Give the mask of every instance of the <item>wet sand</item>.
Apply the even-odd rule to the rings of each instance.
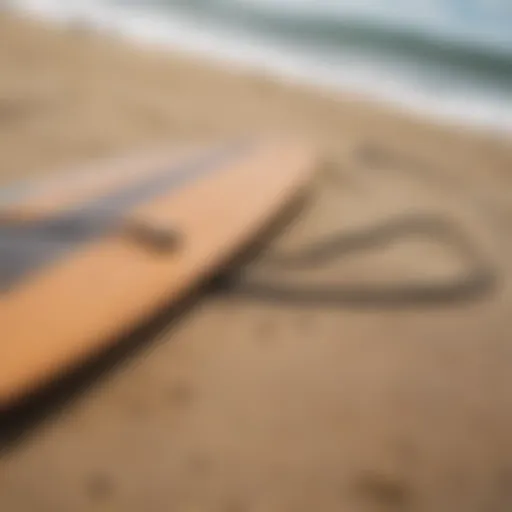
[[[2,417],[2,433],[24,434],[8,444],[0,462],[0,510],[11,511],[248,511],[509,511],[512,507],[512,289],[512,146],[496,137],[439,126],[348,96],[334,96],[174,55],[147,51],[79,30],[56,30],[4,14],[0,16],[0,177],[2,182],[55,172],[64,167],[155,144],[204,141],[251,132],[279,130],[305,133],[322,148],[327,162],[320,167],[310,202],[292,227],[271,242],[282,250],[291,250],[322,237],[413,217],[442,219],[468,239],[497,280],[464,301],[391,307],[388,303],[321,305],[282,303],[206,292],[198,295],[178,314],[170,312],[129,341],[129,356],[116,353],[76,382],[65,383],[66,399],[50,398],[22,426]],[[327,262],[318,269],[267,274],[255,264],[254,273],[268,279],[313,284],[402,285],[419,280],[443,284],[473,270],[460,251],[426,232],[417,236],[397,236],[393,242]]]

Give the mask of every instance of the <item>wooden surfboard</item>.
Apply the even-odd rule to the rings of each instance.
[[[0,321],[2,352],[0,359],[0,406],[4,406],[100,350],[118,336],[125,334],[170,301],[178,300],[189,290],[214,272],[273,219],[279,212],[308,182],[315,164],[315,155],[310,149],[288,140],[235,141],[201,149],[187,148],[177,152],[159,152],[106,162],[95,171],[65,174],[50,180],[0,190]]]

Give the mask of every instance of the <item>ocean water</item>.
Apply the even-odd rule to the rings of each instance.
[[[297,80],[388,102],[424,115],[466,126],[478,126],[512,134],[512,0],[109,0],[12,0],[11,5],[66,23],[79,21],[144,42],[204,55],[233,64],[262,70],[288,80]]]

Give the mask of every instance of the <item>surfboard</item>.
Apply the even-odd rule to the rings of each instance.
[[[154,152],[110,160],[78,172],[59,174],[56,178],[7,187],[0,191],[0,321],[2,352],[0,359],[0,406],[6,406],[105,348],[166,305],[179,299],[226,263],[267,225],[309,182],[316,160],[314,150],[290,139],[236,141],[199,148]]]

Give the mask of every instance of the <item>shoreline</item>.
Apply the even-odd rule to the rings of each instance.
[[[403,70],[383,67],[381,70],[377,59],[372,65],[354,65],[347,57],[343,66],[315,63],[311,56],[305,60],[278,42],[273,43],[249,34],[227,32],[213,26],[199,28],[181,13],[174,13],[176,20],[168,19],[163,20],[155,13],[139,11],[134,6],[129,9],[116,6],[93,6],[89,8],[65,7],[53,3],[43,4],[28,2],[19,2],[19,6],[10,7],[16,12],[66,28],[66,26],[100,34],[105,37],[122,38],[128,45],[139,46],[150,51],[167,51],[171,54],[180,53],[193,60],[208,61],[223,69],[237,68],[241,73],[267,76],[285,84],[308,87],[319,94],[325,94],[332,97],[343,96],[371,104],[379,104],[413,118],[447,126],[454,129],[463,128],[479,133],[487,132],[498,137],[509,138],[512,134],[512,104],[504,97],[493,96],[488,92],[474,90],[471,82],[458,92],[452,92],[443,85],[438,95],[432,91],[431,87],[419,80],[417,88],[412,85],[416,79]],[[23,6],[28,10],[23,14]]]
[[[0,69],[3,74],[0,93],[9,117],[20,117],[19,124],[15,119],[9,137],[16,144],[17,132],[26,120],[34,137],[47,121],[54,126],[55,134],[43,134],[50,144],[36,139],[35,147],[56,146],[55,165],[68,162],[63,154],[73,155],[73,144],[91,147],[85,153],[91,157],[109,152],[112,138],[112,152],[126,147],[119,139],[151,144],[169,136],[181,139],[221,135],[229,136],[243,128],[247,133],[271,130],[297,130],[323,143],[331,139],[327,146],[337,152],[349,146],[359,133],[367,140],[385,138],[396,146],[409,145],[418,138],[421,147],[431,138],[434,146],[450,143],[466,148],[485,145],[505,155],[510,147],[510,140],[500,134],[436,122],[359,96],[325,91],[312,86],[276,78],[259,71],[247,71],[199,56],[141,44],[99,31],[55,24],[18,13],[0,13],[0,20],[7,44],[0,56]],[[6,152],[7,161],[13,161],[13,170],[3,175],[13,176],[22,169],[15,162],[18,156],[23,161],[31,161],[30,156],[21,151],[16,155],[12,150]],[[110,131],[90,133],[94,126],[101,123],[107,113],[108,122],[117,126]],[[81,116],[87,117],[87,126],[68,130],[68,124],[81,123]],[[346,140],[333,142],[333,134],[342,131]],[[74,108],[76,119],[71,115]]]

